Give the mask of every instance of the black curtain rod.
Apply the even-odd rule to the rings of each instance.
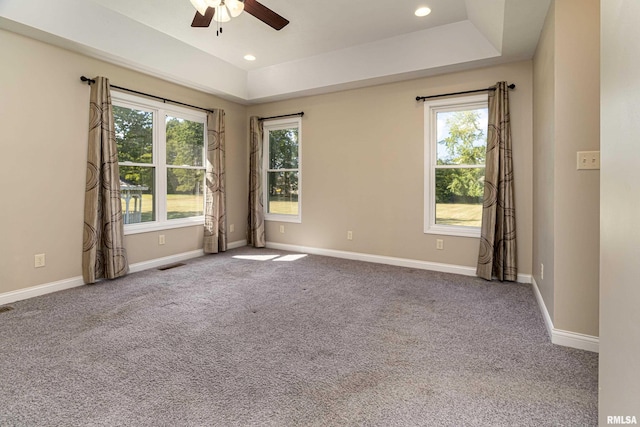
[[[451,93],[435,95],[427,96],[417,96],[416,101],[424,100],[434,98],[450,96],[466,94],[472,93],[476,93],[496,90],[496,87],[490,87],[488,88],[480,89]],[[507,86],[509,89],[513,89],[517,86],[513,83]]]
[[[259,117],[260,122],[261,121],[279,118],[289,117],[296,116],[300,116],[300,117],[304,116],[304,112],[297,112],[299,113],[295,113],[282,115],[267,117]]]
[[[111,88],[117,89],[149,97],[163,101],[164,103],[169,102],[171,103],[189,107],[212,113],[212,110],[189,104],[169,99],[164,98],[154,95],[134,90],[114,85],[110,85]],[[89,85],[94,84],[96,80],[88,78],[84,76],[81,76],[81,81],[85,82]]]

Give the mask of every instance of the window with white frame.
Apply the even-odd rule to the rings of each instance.
[[[204,202],[206,135],[206,113],[161,103],[144,98],[114,91],[112,97],[114,119],[120,175],[122,210],[126,234],[186,226],[204,223]]]
[[[424,232],[428,233],[472,237],[479,237],[482,217],[488,116],[488,105],[487,94],[428,101],[424,105],[425,123],[425,183]]]
[[[302,185],[301,166],[301,119],[298,117],[264,122],[263,129],[263,149],[263,175],[265,203],[265,219],[274,221],[301,222]]]

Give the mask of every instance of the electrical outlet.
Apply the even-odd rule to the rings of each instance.
[[[37,268],[44,267],[45,265],[45,254],[43,253],[41,254],[36,254],[34,257],[34,267]]]
[[[235,231],[235,226],[234,224],[230,224],[229,228],[229,232],[232,233]]]
[[[540,272],[541,280],[544,280],[544,264],[541,263],[540,266]]]
[[[285,229],[284,225],[280,225],[279,228],[280,233],[285,233]]]
[[[347,239],[349,240],[353,240],[353,233],[350,229],[348,232],[347,230]]]
[[[165,235],[159,235],[159,245],[164,245],[165,243]]]
[[[436,239],[436,249],[439,250],[443,250],[444,248],[444,244],[443,239]]]

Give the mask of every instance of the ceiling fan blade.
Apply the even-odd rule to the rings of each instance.
[[[201,15],[197,10],[194,17],[191,26],[194,27],[209,27],[210,24],[214,16],[215,8],[210,7],[209,6],[205,12],[205,15]]]
[[[255,0],[245,0],[244,5],[244,10],[248,13],[252,15],[266,24],[277,30],[280,30],[286,26],[289,22],[289,21],[275,12]]]

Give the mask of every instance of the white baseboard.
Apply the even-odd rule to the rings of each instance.
[[[76,277],[70,278],[31,287],[8,292],[0,294],[0,305],[9,304],[14,302],[39,296],[84,285],[84,281],[81,275]]]
[[[235,249],[241,247],[247,246],[247,240],[245,239],[246,240],[241,240],[233,242],[228,243],[227,248],[228,250]]]
[[[79,276],[71,278],[8,292],[0,294],[0,305],[9,304],[18,301],[80,286],[85,285],[82,276]],[[129,267],[129,272],[133,273],[166,265],[198,257],[204,255],[203,249],[187,252],[132,264]],[[228,243],[228,249],[232,249],[244,246],[246,246],[246,239],[239,241]]]
[[[592,336],[569,331],[566,331],[554,328],[552,334],[552,343],[555,344],[589,351],[599,353],[599,338]]]
[[[522,283],[531,284],[532,282],[533,276],[529,274],[518,274],[517,277],[517,281],[518,283]]]
[[[552,333],[554,329],[552,320],[543,299],[536,282],[534,277],[532,280],[532,286],[536,300],[540,309],[549,337],[551,338],[554,337]]]
[[[160,267],[198,257],[205,255],[204,254],[203,250],[197,250],[155,259],[132,264],[129,267],[129,273],[134,273],[146,270]]]
[[[267,248],[271,248],[295,252],[303,252],[311,254],[368,262],[390,265],[412,268],[436,271],[457,274],[468,276],[476,276],[476,268],[472,267],[441,263],[417,260],[368,254],[364,253],[309,247],[270,242],[266,242]],[[518,274],[517,281],[521,283],[531,283],[531,275]]]
[[[543,316],[546,328],[553,344],[585,350],[593,352],[599,353],[599,338],[592,336],[555,328],[552,320],[543,299],[535,279],[532,276],[532,283],[535,296]]]
[[[475,276],[475,268],[463,266],[409,259],[376,255],[354,252],[294,245],[269,242],[265,243],[268,248],[319,255],[360,261],[391,265],[412,268],[430,270],[457,274],[469,276]]]

